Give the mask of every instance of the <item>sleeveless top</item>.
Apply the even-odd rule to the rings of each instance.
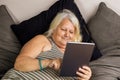
[[[59,58],[63,58],[63,54],[58,48],[51,37],[48,37],[48,39],[50,42],[52,46],[51,50],[45,51],[46,52],[41,52],[37,58],[46,59],[46,58],[49,59]]]
[[[75,77],[60,77],[59,75],[59,71],[56,71],[50,68],[46,68],[40,71],[40,70],[28,72],[21,72],[16,70],[12,68],[12,69],[9,70],[4,76],[1,80],[9,80],[7,79],[12,80],[76,80]],[[41,52],[37,58],[47,59],[50,58],[48,59],[59,58],[63,58],[63,54],[58,48],[54,42],[51,37],[48,37],[48,39],[50,42],[52,46],[51,50],[45,51],[46,52]]]

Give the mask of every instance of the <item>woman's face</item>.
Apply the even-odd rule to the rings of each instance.
[[[69,19],[66,18],[64,19],[63,20],[57,27],[53,32],[52,37],[57,45],[57,46],[61,47],[65,47],[67,42],[72,41],[74,40],[75,34],[75,28]]]

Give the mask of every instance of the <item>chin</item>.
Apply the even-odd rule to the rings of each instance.
[[[61,44],[65,45],[69,42],[71,41],[65,41]]]
[[[61,44],[66,45],[68,43],[63,43]]]

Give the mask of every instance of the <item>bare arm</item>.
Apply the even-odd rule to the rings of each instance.
[[[14,66],[15,69],[21,71],[27,72],[30,71],[39,70],[40,69],[38,59],[35,58],[43,51],[46,51],[47,49],[51,49],[51,44],[50,43],[45,36],[39,35],[35,37],[25,44],[21,50],[21,51],[17,58],[16,59]],[[47,59],[45,60],[40,61],[42,62],[42,66],[45,67],[47,67],[50,63],[52,61]],[[46,45],[47,43],[47,47]]]

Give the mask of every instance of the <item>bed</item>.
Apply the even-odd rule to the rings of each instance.
[[[59,11],[65,8],[66,8],[74,12],[75,14],[79,19],[84,37],[83,42],[95,42],[96,46],[96,48],[93,55],[91,59],[91,62],[98,59],[99,58],[103,55],[108,55],[106,54],[110,51],[109,47],[118,45],[119,47],[120,42],[120,38],[117,36],[120,36],[120,15],[119,17],[120,11],[120,7],[119,5],[120,1],[118,0],[114,1],[114,0],[107,1],[109,0],[96,0],[92,1],[84,0],[50,0],[52,1],[46,0],[35,0],[37,1],[21,0],[20,1],[14,0],[10,1],[6,0],[1,0],[0,3],[0,52],[0,77],[1,79],[4,75],[9,69],[13,68],[14,62],[22,46],[29,40],[36,35],[44,33],[49,27],[49,25],[51,21],[57,13]],[[32,80],[34,79],[39,80],[39,76],[35,76],[39,74],[39,71],[35,72],[29,73],[25,73],[27,77],[22,79],[24,80],[30,79]],[[17,80],[23,80],[19,78],[24,74],[17,71],[15,71],[14,79]],[[32,78],[28,78],[29,74],[34,76]],[[109,35],[111,34],[113,38],[112,39]],[[52,77],[54,78],[50,78],[51,80],[56,78]],[[101,2],[105,2],[103,3],[100,5]],[[107,31],[109,29],[111,32]],[[101,30],[99,34],[98,31]],[[106,34],[105,36],[101,34]],[[106,26],[110,26],[111,27],[106,27]],[[26,5],[27,2],[27,7]],[[115,54],[118,55],[120,54]]]

